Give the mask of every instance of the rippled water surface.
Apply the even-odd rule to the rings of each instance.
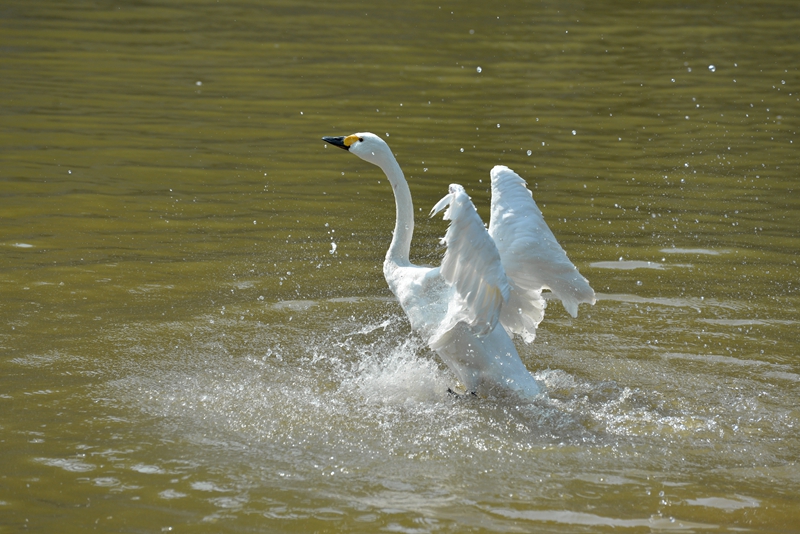
[[[0,532],[405,532],[792,531],[800,520],[800,360],[798,356],[798,166],[800,11],[794,2],[698,4],[535,2],[500,8],[483,2],[330,4],[295,2],[11,2],[0,8],[0,482]],[[452,182],[462,183],[488,221],[488,170],[501,162],[525,177],[556,236],[599,295],[575,320],[552,301],[533,345],[518,345],[524,362],[546,388],[546,394],[526,405],[502,399],[456,398],[446,393],[454,377],[410,330],[379,269],[394,221],[392,192],[378,169],[321,142],[319,137],[372,130],[389,141],[406,173],[418,211],[413,260],[436,265],[446,222],[426,216]]]

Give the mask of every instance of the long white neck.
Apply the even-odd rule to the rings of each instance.
[[[392,157],[380,165],[393,188],[396,205],[396,222],[391,243],[386,255],[385,263],[393,263],[399,266],[405,266],[410,265],[409,256],[414,227],[414,218],[412,198],[407,182],[399,165],[395,159]]]

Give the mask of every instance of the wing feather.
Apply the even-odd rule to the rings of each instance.
[[[579,303],[595,303],[595,295],[587,280],[579,273],[555,238],[522,178],[506,166],[495,166],[491,172],[492,196],[489,232],[497,247],[503,266],[512,286],[512,296],[500,319],[507,330],[519,334],[527,341],[532,341],[536,327],[543,317],[544,302],[540,294],[542,289],[549,289],[562,303],[567,311],[576,318]]]
[[[447,195],[433,207],[431,217],[445,208],[444,219],[451,222],[442,241],[447,247],[440,269],[442,278],[455,289],[455,297],[448,305],[448,313],[439,331],[442,335],[461,321],[465,322],[479,335],[486,335],[494,329],[499,319],[501,308],[510,295],[510,287],[496,246],[487,231],[468,195],[460,185],[452,184]]]

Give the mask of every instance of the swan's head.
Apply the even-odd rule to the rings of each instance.
[[[364,160],[380,167],[384,167],[386,163],[393,160],[394,158],[388,145],[378,136],[372,133],[364,132],[341,137],[322,137],[325,142],[349,151]]]

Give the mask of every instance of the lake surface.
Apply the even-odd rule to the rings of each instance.
[[[425,2],[28,2],[9,0],[0,9],[0,477],[0,532],[406,532],[792,531],[800,521],[800,413],[798,129],[800,125],[800,7],[795,3],[529,2],[506,8],[472,1],[439,6]],[[319,137],[372,130],[389,141],[410,183],[418,214],[412,260],[438,265],[446,222],[426,217],[452,181],[463,184],[487,222],[489,169],[500,162],[522,174],[560,243],[599,295],[573,319],[553,301],[532,345],[517,344],[524,362],[546,388],[546,394],[526,405],[499,399],[457,399],[446,393],[455,378],[411,330],[382,279],[381,264],[395,221],[391,188],[378,169],[322,142]]]

